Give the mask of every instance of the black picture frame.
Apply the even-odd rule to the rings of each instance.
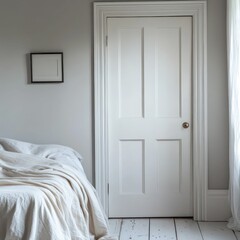
[[[45,83],[63,83],[64,81],[64,73],[63,56],[63,52],[31,52],[30,55],[30,69],[31,83],[36,83],[40,84]],[[51,72],[50,76],[48,73]],[[54,71],[55,75],[53,73]]]

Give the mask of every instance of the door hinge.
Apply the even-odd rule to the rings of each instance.
[[[109,195],[109,182],[107,185],[107,192]]]
[[[106,46],[108,46],[108,36],[106,36]]]

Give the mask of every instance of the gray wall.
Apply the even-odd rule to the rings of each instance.
[[[226,0],[209,0],[208,3],[208,129],[209,135],[208,139],[209,155],[209,189],[215,189],[228,188],[228,114],[228,103],[227,70],[226,36]]]
[[[93,179],[94,164],[93,155],[93,98],[93,21],[92,0],[0,0],[0,136],[18,139],[38,143],[55,143],[67,145],[74,148],[80,152],[84,158],[83,164],[89,179]],[[209,188],[228,188],[228,136],[226,58],[225,23],[225,0],[208,0],[208,84],[209,162]],[[65,84],[47,84],[39,85],[27,84],[26,54],[32,51],[64,51]]]

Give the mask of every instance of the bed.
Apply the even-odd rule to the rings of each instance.
[[[0,240],[90,240],[94,239],[98,240],[113,239],[108,233],[107,219],[99,203],[95,190],[86,178],[81,162],[81,156],[77,152],[70,148],[64,146],[54,145],[39,145],[27,143],[9,139],[1,138],[0,141]]]

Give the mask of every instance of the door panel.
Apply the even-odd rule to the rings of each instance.
[[[168,191],[169,188],[170,190],[176,192],[180,192],[181,184],[181,171],[182,167],[181,146],[181,140],[170,140],[159,139],[157,142],[156,163],[155,167],[156,171],[156,178],[157,190],[160,194],[162,190]],[[171,173],[171,177],[169,177],[169,173]]]
[[[108,45],[107,49],[108,87],[108,111],[109,149],[109,217],[157,217],[180,216],[192,216],[192,175],[191,152],[191,84],[192,42],[192,17],[157,17],[155,18],[108,18]],[[186,129],[182,127],[182,123],[186,121],[190,123],[190,127]]]
[[[119,34],[118,39],[118,59],[119,69],[118,73],[119,105],[119,117],[123,118],[130,117],[143,117],[143,94],[142,87],[143,89],[142,74],[142,53],[143,47],[142,28],[138,29],[121,29],[118,34]],[[131,52],[131,54],[128,53]],[[131,79],[131,81],[128,80]]]
[[[144,182],[145,184],[144,175],[145,170],[144,168],[145,164],[144,149],[144,141],[142,140],[120,140],[119,143],[119,159],[120,167],[119,165],[120,173],[120,193],[123,194],[140,194],[144,193]],[[131,159],[131,161],[128,160]]]
[[[156,53],[156,57],[155,61],[156,67],[156,74],[155,76],[156,80],[155,84],[156,90],[156,117],[179,117],[181,104],[180,99],[180,86],[181,82],[180,69],[180,54],[181,50],[180,45],[180,32],[179,28],[173,28],[167,29],[160,29],[156,30],[156,45],[155,49]],[[172,67],[165,67],[170,66]]]

